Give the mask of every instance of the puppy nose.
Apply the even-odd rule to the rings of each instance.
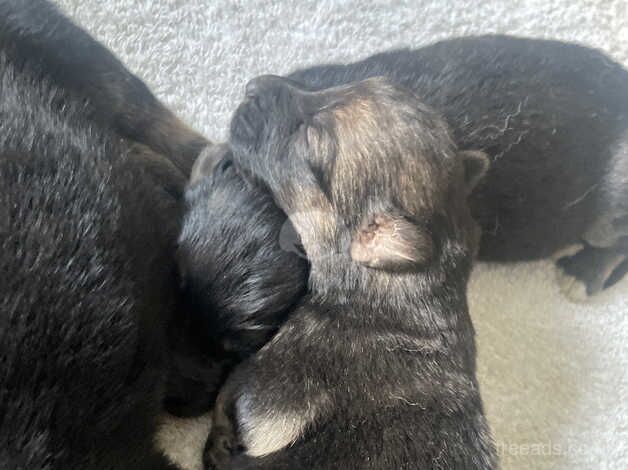
[[[288,80],[281,77],[273,75],[263,75],[250,80],[247,84],[245,88],[245,95],[248,97],[252,97],[256,96],[265,91],[280,86]]]

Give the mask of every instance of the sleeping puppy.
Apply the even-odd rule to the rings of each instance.
[[[248,84],[247,98],[235,113],[231,125],[230,143],[236,164],[267,187],[295,227],[311,265],[307,295],[298,303],[272,340],[234,371],[219,394],[205,457],[208,468],[335,469],[494,468],[496,459],[476,380],[474,332],[467,310],[466,287],[480,234],[466,200],[485,171],[489,160],[480,152],[460,152],[455,145],[444,121],[412,93],[378,78],[313,93],[286,79],[266,75]]]
[[[174,251],[180,223],[180,201],[196,147],[203,139],[182,125],[110,53],[44,1],[0,1],[0,214],[0,469],[164,469],[172,467],[154,448],[153,439],[162,407],[167,369],[166,329],[175,312],[178,295]],[[157,129],[145,129],[149,123],[162,125]]]
[[[285,215],[274,203],[268,191],[244,179],[234,167],[228,145],[210,146],[201,154],[193,169],[191,181],[185,195],[185,214],[178,244],[177,260],[182,280],[182,291],[187,322],[181,338],[183,344],[176,350],[187,350],[187,355],[177,355],[177,374],[171,381],[166,406],[171,413],[181,416],[196,415],[211,408],[220,387],[233,366],[254,353],[271,338],[296,300],[304,294],[307,277],[307,261],[298,253],[298,240]]]
[[[322,89],[383,75],[393,82],[408,87],[443,115],[453,131],[454,142],[462,149],[483,149],[491,159],[491,169],[471,199],[472,210],[483,231],[480,259],[496,261],[515,261],[546,257],[576,244],[585,247],[574,256],[561,259],[559,263],[566,273],[584,282],[590,295],[619,279],[628,266],[628,72],[599,51],[554,41],[523,39],[504,36],[483,36],[448,40],[416,50],[400,50],[378,54],[359,62],[345,65],[325,65],[296,72],[290,77],[313,89]]]

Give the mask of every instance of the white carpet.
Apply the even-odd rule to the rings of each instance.
[[[496,32],[577,41],[601,48],[628,67],[628,3],[624,0],[602,0],[442,1],[407,2],[388,0],[366,2],[342,0],[267,1],[255,0],[57,0],[70,15],[112,49],[133,70],[149,83],[157,95],[197,128],[216,140],[224,138],[228,120],[248,79],[262,73],[284,73],[300,66],[335,60],[350,61],[395,46],[419,46],[450,36]],[[469,293],[479,342],[479,373],[486,408],[505,469],[619,469],[628,467],[628,279],[587,305],[571,304],[560,295],[549,261],[508,267],[479,265],[474,274]],[[185,462],[188,469],[197,469],[204,423],[187,423],[195,432],[185,433],[178,422],[163,435],[178,461]]]

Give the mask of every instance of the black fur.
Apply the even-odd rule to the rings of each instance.
[[[196,157],[207,142],[203,137],[187,127],[162,104],[158,101],[143,82],[124,67],[116,57],[82,29],[69,21],[48,0],[0,0],[0,47],[11,61],[21,67],[25,62],[36,78],[44,78],[88,105],[88,115],[98,122],[100,126],[113,129],[118,134],[149,146],[157,152],[166,155],[178,169],[187,175]]]
[[[457,150],[442,119],[409,92],[377,79],[311,93],[297,84],[277,77],[263,77],[250,84],[247,98],[232,119],[230,143],[236,163],[270,189],[278,205],[289,215],[311,264],[308,292],[268,344],[234,371],[219,395],[205,457],[210,468],[335,469],[493,468],[496,461],[475,378],[475,344],[466,301],[466,285],[480,233],[472,219],[466,198],[478,175]],[[369,268],[349,257],[348,246],[366,224],[370,230],[381,213],[398,219],[421,234],[418,249],[429,250],[416,266],[402,271]]]
[[[460,148],[484,150],[491,158],[492,164],[487,176],[471,199],[472,209],[483,230],[480,259],[499,261],[523,260],[547,257],[571,244],[585,242],[595,248],[610,250],[617,257],[626,257],[628,224],[628,72],[601,52],[576,45],[554,41],[523,39],[504,36],[483,36],[448,40],[417,50],[401,50],[382,53],[352,64],[323,65],[295,72],[290,77],[316,90],[380,76],[412,89],[423,101],[440,112],[453,129],[454,139]],[[597,282],[587,282],[591,294],[604,284],[601,274],[608,265],[567,271],[585,280],[595,278]]]
[[[307,275],[307,264],[305,259],[286,249],[290,246],[281,243],[280,233],[291,234],[286,216],[277,208],[268,192],[242,178],[231,164],[230,154],[226,151],[224,155],[209,157],[222,159],[216,166],[212,165],[202,171],[186,191],[186,211],[177,256],[183,280],[183,292],[185,300],[185,313],[188,317],[185,339],[192,354],[182,358],[180,369],[188,379],[168,400],[168,409],[179,415],[196,414],[209,408],[214,402],[219,388],[232,366],[240,362],[263,346],[276,331],[290,307],[304,292]]]
[[[0,469],[163,469],[171,467],[154,448],[153,438],[162,405],[167,364],[166,329],[177,307],[177,284],[174,251],[180,224],[180,199],[199,135],[185,129],[111,54],[44,1],[0,1],[0,267]],[[146,122],[168,123],[157,135],[144,132]],[[170,147],[161,145],[169,133],[180,139]],[[160,148],[177,156],[163,156],[153,151]]]

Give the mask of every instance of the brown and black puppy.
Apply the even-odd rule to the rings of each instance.
[[[503,36],[486,36],[447,40],[416,50],[401,50],[382,53],[352,64],[324,65],[296,72],[290,77],[313,89],[322,89],[382,75],[413,90],[426,103],[443,115],[452,129],[455,143],[462,149],[479,149],[488,153],[492,163],[488,174],[471,199],[473,213],[483,229],[480,258],[495,261],[514,261],[547,257],[573,244],[583,244],[585,248],[573,257],[558,262],[566,272],[585,283],[590,295],[621,278],[628,265],[628,72],[599,51],[555,41],[525,39]]]
[[[294,83],[277,77],[262,77],[248,84],[248,97],[232,119],[230,143],[236,163],[270,190],[278,206],[289,215],[310,262],[309,290],[270,342],[233,372],[219,395],[212,432],[206,450],[206,464],[211,468],[336,469],[494,468],[496,459],[475,376],[475,342],[466,302],[467,283],[480,234],[466,200],[489,164],[484,154],[458,151],[443,120],[409,91],[377,79],[311,93]]]
[[[102,46],[44,1],[0,0],[0,469],[165,469],[171,466],[154,448],[154,435],[161,412],[168,364],[166,338],[167,326],[177,310],[178,286],[174,257],[181,216],[181,198],[196,149],[205,141],[194,132],[188,130],[150,94],[149,90]]]
[[[214,145],[203,152],[194,167],[191,181],[185,195],[185,212],[176,255],[181,276],[183,301],[186,322],[177,350],[188,354],[176,354],[176,374],[172,377],[166,404],[169,411],[180,416],[198,414],[211,408],[220,387],[233,367],[261,348],[275,333],[294,304],[305,292],[307,277],[307,260],[299,252],[298,240],[285,215],[276,205],[268,191],[242,177],[232,163],[232,156],[227,145]]]

